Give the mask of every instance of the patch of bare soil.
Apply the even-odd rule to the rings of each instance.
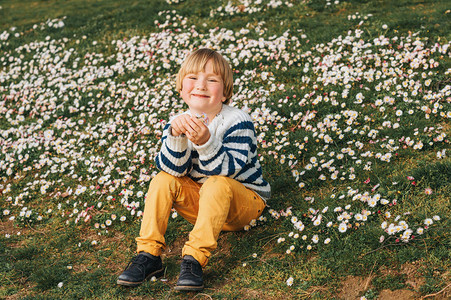
[[[162,254],[163,257],[170,257],[177,256],[181,257],[182,251],[182,249],[185,243],[188,239],[188,236],[183,236],[185,237],[179,237],[170,244],[172,245],[167,245],[165,249]]]
[[[370,286],[365,288],[366,284],[367,278],[358,277],[352,276],[348,276],[346,280],[343,282],[343,286],[342,290],[339,295],[338,295],[340,299],[353,300],[358,300],[361,296]],[[419,299],[420,297],[418,293],[414,291],[405,289],[392,291],[390,290],[382,290],[379,294],[378,300],[404,300]]]
[[[218,239],[218,246],[216,251],[218,254],[229,255],[230,255],[231,245],[228,241],[229,236],[235,234],[232,232],[224,232],[222,233],[221,233]]]
[[[242,287],[239,291],[240,292],[239,296],[235,296],[240,298],[241,299],[267,300],[282,299],[294,299],[292,295],[280,292],[271,291],[275,293],[269,295],[268,296],[267,291]]]
[[[424,284],[425,280],[418,271],[419,261],[402,265],[399,271],[391,269],[380,269],[379,271],[382,276],[392,274],[403,274],[407,276],[406,283],[411,289],[402,289],[393,291],[389,290],[382,290],[379,294],[379,300],[404,300],[417,299],[421,298],[419,291],[420,287]],[[352,300],[353,299],[360,299],[360,296],[371,287],[371,282],[375,275],[371,275],[367,277],[348,276],[343,282],[341,291],[338,295],[340,299]]]
[[[422,276],[418,271],[419,266],[420,262],[413,262],[401,265],[400,271],[390,270],[382,270],[382,274],[402,274],[406,275],[406,285],[411,287],[408,289],[402,289],[393,291],[389,290],[382,290],[379,294],[379,298],[382,300],[400,300],[419,299],[421,298],[419,290],[422,285],[424,284],[425,280]]]
[[[260,293],[256,290],[246,288],[242,288],[241,290],[243,297],[244,295],[246,299],[266,299],[262,297],[261,293]]]
[[[0,230],[2,233],[6,233],[10,234],[14,232],[16,229],[13,223],[13,221],[5,220],[7,221],[0,221]]]
[[[419,292],[420,287],[425,283],[425,279],[418,272],[418,263],[412,262],[414,263],[407,263],[401,266],[401,273],[407,275],[407,277],[406,284],[411,286],[416,292]]]
[[[371,278],[366,278],[355,276],[348,276],[343,282],[342,289],[338,296],[341,299],[352,300],[356,299],[360,299],[360,295],[369,287],[369,283],[371,280]]]
[[[383,300],[403,300],[420,299],[420,298],[419,294],[413,291],[404,289],[400,289],[402,290],[397,290],[393,291],[389,290],[384,290],[380,291],[378,299]]]
[[[9,234],[10,236],[14,236],[19,235],[26,236],[31,233],[37,232],[38,233],[42,233],[30,227],[25,227],[21,228],[15,225],[14,221],[6,220],[4,221],[0,221],[0,232],[3,234]],[[15,247],[17,243],[11,246]]]

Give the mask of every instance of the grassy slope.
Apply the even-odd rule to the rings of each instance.
[[[278,249],[275,240],[285,231],[289,232],[286,222],[280,219],[247,232],[221,234],[219,248],[205,272],[207,287],[204,293],[216,298],[289,298],[294,295],[298,297],[326,298],[337,297],[344,278],[351,275],[373,278],[371,286],[375,293],[388,289],[408,288],[407,278],[392,275],[402,273],[403,266],[415,264],[422,280],[419,288],[424,295],[438,292],[447,285],[447,269],[449,265],[449,233],[443,228],[420,244],[405,247],[392,246],[372,252],[379,245],[368,241],[377,234],[369,228],[358,232],[350,238],[338,241],[318,253],[305,253],[287,256],[282,248]],[[368,31],[374,35],[383,23],[403,34],[421,30],[423,36],[449,40],[450,28],[446,1],[346,1],[336,10],[323,10],[321,6],[309,5],[305,10],[289,9],[278,9],[261,14],[213,20],[206,18],[210,8],[200,5],[183,4],[171,6],[161,1],[41,1],[9,1],[0,3],[0,31],[16,26],[19,33],[48,19],[67,16],[66,26],[60,31],[50,32],[54,38],[86,35],[89,40],[106,41],[156,31],[154,20],[159,10],[176,8],[181,15],[188,16],[189,22],[199,25],[205,22],[211,27],[219,26],[233,29],[264,20],[268,29],[267,35],[281,34],[288,28],[295,30],[302,27],[311,41],[307,48],[347,32],[349,26],[345,22],[348,15],[358,12],[362,15],[372,13],[374,21]],[[182,220],[170,220],[168,241],[170,252],[166,252],[167,282],[147,283],[135,289],[124,289],[115,285],[116,277],[133,254],[135,236],[139,229],[139,221],[136,220],[101,237],[101,248],[92,246],[89,241],[98,232],[84,227],[65,226],[61,220],[56,219],[35,227],[20,227],[2,218],[0,222],[1,232],[16,233],[9,239],[0,236],[0,279],[3,283],[0,292],[2,297],[57,298],[143,298],[149,296],[158,299],[166,297],[191,299],[194,295],[174,293],[171,288],[177,279],[180,248],[191,226]],[[334,186],[330,184],[323,185],[320,190],[310,189],[300,194],[287,166],[277,165],[269,157],[265,167],[275,193],[273,208],[282,209],[294,203],[296,209],[305,210],[307,204],[297,200],[307,195],[328,195]],[[409,172],[425,182],[433,182],[451,167],[449,160],[433,170],[427,164],[433,151],[422,154],[406,154],[406,161],[397,161],[395,166],[387,170],[381,169],[375,173],[391,182]],[[414,213],[420,212],[426,215],[436,212],[449,213],[449,185],[443,177],[439,181],[433,207],[424,196],[404,194],[403,203],[409,203],[406,208]],[[20,42],[44,39],[49,31],[27,33]],[[301,281],[294,289],[286,286],[285,280],[293,274]],[[292,82],[289,74],[279,73],[280,81]],[[63,289],[55,288],[60,281],[66,282]],[[81,46],[83,50],[88,51],[90,46]],[[253,253],[259,253],[258,258],[252,258]],[[244,262],[249,266],[242,268]]]

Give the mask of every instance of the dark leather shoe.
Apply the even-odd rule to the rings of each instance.
[[[158,278],[159,277],[163,276],[163,268],[161,258],[150,254],[145,252],[141,252],[136,256],[134,257],[128,265],[123,273],[118,277],[117,284],[127,286],[136,286],[142,283],[146,280],[154,276]]]
[[[198,261],[193,257],[189,255],[185,255],[181,264],[181,270],[178,281],[174,289],[180,291],[198,291],[202,290],[204,286],[203,281],[202,274],[203,276],[202,268]]]

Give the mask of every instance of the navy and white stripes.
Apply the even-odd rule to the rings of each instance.
[[[169,132],[170,122],[164,127],[161,150],[155,158],[156,164],[159,169],[177,177],[188,176],[194,180],[201,183],[205,182],[209,176],[216,175],[226,176],[234,179],[256,192],[265,200],[269,199],[271,194],[270,185],[263,178],[261,168],[257,154],[257,141],[254,126],[249,115],[241,110],[224,104],[222,110],[208,126],[211,136],[206,144],[199,146],[194,144],[183,136],[174,137]]]

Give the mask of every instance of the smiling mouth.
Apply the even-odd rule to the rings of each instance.
[[[209,96],[205,95],[197,94],[193,94],[191,95],[196,97],[203,98],[209,98]]]

